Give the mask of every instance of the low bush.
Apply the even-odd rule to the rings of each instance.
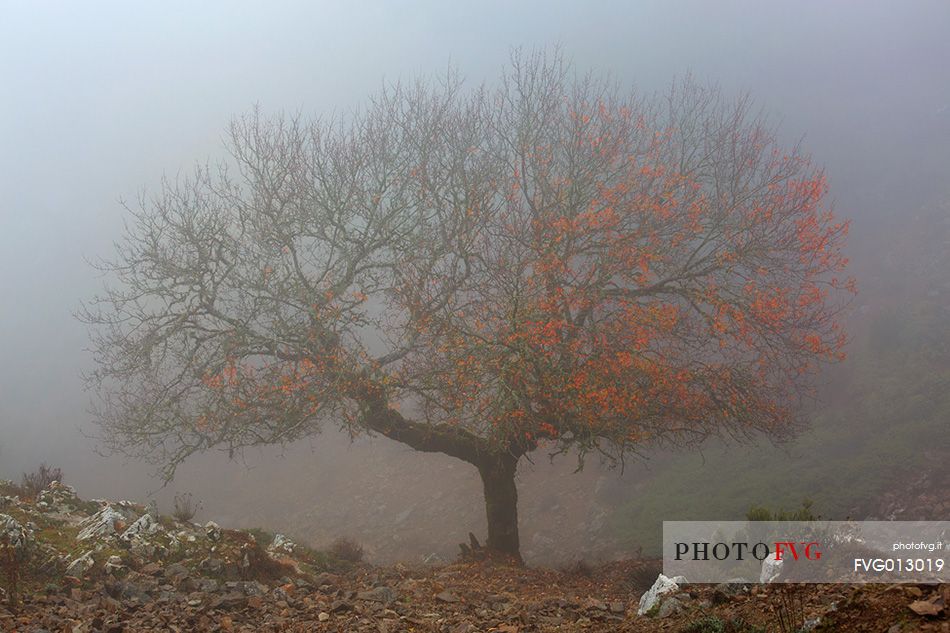
[[[659,561],[643,561],[628,574],[628,581],[634,591],[642,592],[652,587],[656,581],[658,576],[662,571],[662,563]]]
[[[328,552],[337,559],[353,563],[357,563],[363,561],[364,552],[363,547],[354,540],[344,537],[340,537],[331,544]]]
[[[21,495],[27,498],[34,498],[47,488],[54,481],[63,482],[63,474],[61,469],[50,466],[43,462],[36,471],[22,474],[20,489]]]
[[[172,514],[174,518],[183,523],[188,523],[192,521],[201,507],[201,502],[194,500],[192,493],[183,493],[185,494],[175,495],[173,505],[173,510]]]
[[[562,572],[568,575],[587,578],[592,578],[594,571],[593,565],[582,559],[579,559],[561,568]]]

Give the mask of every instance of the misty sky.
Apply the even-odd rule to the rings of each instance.
[[[71,315],[100,282],[84,258],[107,256],[122,227],[121,198],[134,199],[139,191],[202,160],[220,155],[222,133],[230,118],[258,103],[264,111],[290,110],[311,114],[347,110],[375,90],[383,81],[442,71],[451,61],[473,83],[497,77],[513,46],[559,45],[578,69],[606,70],[651,92],[689,70],[700,79],[720,82],[728,91],[747,90],[780,122],[784,138],[800,139],[827,169],[840,213],[853,217],[890,212],[914,184],[938,181],[942,175],[928,172],[927,151],[940,151],[947,141],[928,132],[950,129],[950,2],[813,1],[809,2],[484,2],[41,2],[0,0],[0,355],[0,477],[14,478],[43,459],[61,464],[74,482],[95,481],[104,468],[125,468],[141,477],[144,466],[102,461],[78,431],[86,425],[88,400],[78,375],[88,363],[85,329]]]

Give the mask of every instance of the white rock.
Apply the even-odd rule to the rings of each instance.
[[[65,575],[80,578],[90,569],[95,565],[91,550],[73,560],[67,567],[66,570]]]
[[[19,558],[22,558],[33,539],[32,533],[28,526],[24,527],[11,516],[4,514],[0,514],[0,542],[12,548]]]
[[[125,566],[122,561],[120,557],[116,555],[111,555],[103,567],[108,571],[112,571],[124,568]]]
[[[76,538],[80,541],[98,537],[104,537],[114,535],[116,532],[115,526],[117,522],[125,522],[125,517],[108,505],[95,514],[79,524],[80,530]]]
[[[222,535],[220,526],[213,521],[209,521],[204,525],[206,536],[210,541],[215,543],[220,541]]]
[[[162,530],[161,526],[150,514],[146,513],[140,517],[134,522],[121,534],[119,538],[124,541],[130,542],[135,539],[156,534]]]
[[[771,553],[763,560],[760,575],[760,583],[770,583],[775,581],[781,573],[784,561],[776,559],[776,553]]]
[[[677,576],[670,578],[661,573],[651,588],[645,593],[641,597],[638,610],[638,615],[643,615],[651,610],[658,602],[661,596],[667,593],[679,590],[679,584],[686,583],[686,579],[682,576]]]
[[[194,533],[190,532],[186,530],[180,530],[176,533],[172,534],[170,532],[170,537],[173,541],[186,542],[196,542],[197,538]]]
[[[288,553],[292,553],[296,547],[295,543],[282,534],[276,534],[272,543],[267,549],[272,552],[282,551]]]
[[[77,499],[77,495],[75,489],[58,481],[52,481],[45,490],[40,493],[40,499],[47,502],[51,505],[55,505],[67,500],[73,500]]]

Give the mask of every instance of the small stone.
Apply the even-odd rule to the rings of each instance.
[[[380,586],[367,591],[362,591],[357,594],[357,598],[361,600],[377,602],[385,604],[388,604],[396,600],[395,592],[389,586]]]
[[[320,612],[318,616],[318,620],[321,622],[325,622],[329,620],[330,618],[330,614],[326,612]]]
[[[460,599],[455,595],[449,591],[444,591],[434,596],[439,600],[443,602],[450,603],[454,603],[459,602]]]
[[[330,606],[330,612],[338,612],[349,611],[353,609],[353,605],[349,602],[345,600],[335,600]]]
[[[657,613],[657,617],[661,619],[677,614],[684,610],[685,606],[682,601],[674,597],[671,597],[664,600],[661,604]]]
[[[211,604],[212,608],[224,607],[225,608],[239,608],[245,605],[247,600],[246,596],[242,593],[234,592],[229,592],[214,599]]]
[[[224,562],[223,560],[210,556],[200,561],[198,566],[200,570],[210,574],[216,574],[220,573],[224,566]]]
[[[212,521],[208,521],[204,526],[206,534],[206,536],[211,542],[216,543],[220,541],[222,536],[221,529],[219,525]]]
[[[197,587],[199,591],[206,593],[212,593],[217,592],[220,587],[219,581],[209,578],[201,578],[196,581]]]
[[[748,592],[749,588],[749,583],[747,583],[741,579],[734,579],[727,582],[720,583],[715,586],[714,590],[723,594],[726,596],[732,596]]]

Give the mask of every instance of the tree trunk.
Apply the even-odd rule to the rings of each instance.
[[[477,466],[483,482],[488,529],[487,548],[513,557],[521,563],[517,510],[517,491],[515,481],[515,475],[518,459],[508,454],[496,454],[482,459]]]

